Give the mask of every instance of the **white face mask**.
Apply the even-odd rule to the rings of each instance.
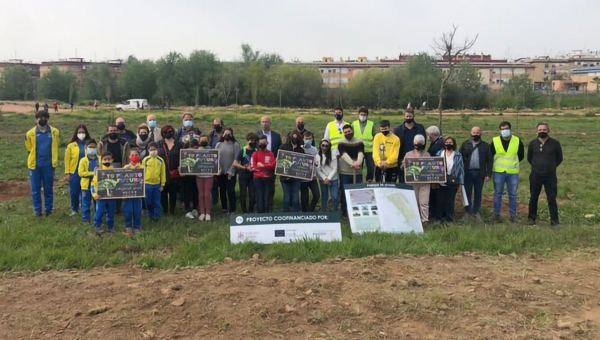
[[[363,115],[359,116],[359,118],[360,122],[364,122],[368,119],[367,118],[366,116],[361,116]]]
[[[77,136],[80,141],[81,141],[85,140],[86,136],[86,134],[84,133],[78,133]]]

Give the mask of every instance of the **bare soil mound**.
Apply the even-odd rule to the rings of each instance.
[[[17,181],[0,181],[0,202],[3,202],[23,197],[30,196],[30,187],[29,183],[25,182]]]

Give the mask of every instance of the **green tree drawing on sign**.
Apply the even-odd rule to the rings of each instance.
[[[412,165],[407,168],[407,173],[413,176],[413,178],[416,182],[418,176],[420,175],[423,169],[424,168],[416,165]]]
[[[190,157],[182,160],[181,163],[182,166],[186,166],[188,170],[188,172],[192,173],[192,167],[196,164],[198,163],[199,159]]]
[[[110,196],[110,190],[114,189],[118,183],[118,181],[111,179],[104,179],[98,182],[98,190],[106,190],[107,194],[107,196]]]
[[[288,170],[292,167],[294,163],[291,160],[287,159],[280,159],[278,160],[277,161],[277,166],[282,168],[284,174],[287,174]]]

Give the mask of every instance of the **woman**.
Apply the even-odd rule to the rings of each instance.
[[[456,139],[450,135],[443,138],[444,150],[440,150],[437,155],[445,158],[447,176],[447,180],[446,184],[441,184],[436,198],[437,208],[435,212],[437,222],[444,222],[453,223],[454,219],[454,209],[456,193],[459,187],[464,184],[464,166],[462,156],[460,152],[456,151],[457,146]],[[454,181],[456,183],[450,183]]]
[[[236,211],[236,195],[235,191],[236,181],[236,171],[233,164],[235,159],[239,153],[241,149],[234,136],[232,129],[228,127],[224,129],[219,142],[215,147],[215,149],[219,150],[219,175],[216,177],[219,185],[219,194],[221,201],[223,217]]]
[[[211,192],[213,184],[214,179],[214,175],[210,174],[205,175],[199,175],[195,177],[197,192],[197,199],[200,213],[199,218],[200,221],[211,221],[211,207],[212,203],[211,196]],[[209,143],[209,137],[206,135],[199,135],[199,142],[194,139],[190,142],[192,146],[199,145],[198,149],[205,150],[211,149]]]
[[[165,163],[167,182],[161,194],[161,203],[165,214],[175,215],[175,209],[177,202],[177,195],[179,190],[180,180],[179,170],[181,143],[175,139],[175,129],[170,125],[165,125],[161,130],[161,134],[163,138],[158,144],[158,153]]]
[[[421,184],[412,184],[419,207],[422,224],[429,222],[429,197],[430,193],[431,185],[427,183]],[[425,149],[425,137],[419,134],[414,137],[414,150],[407,152],[404,159],[411,158],[417,158],[430,157],[430,155]],[[402,163],[402,168],[404,168],[404,160]]]
[[[247,143],[238,154],[234,162],[234,165],[239,172],[240,190],[240,202],[243,214],[254,213],[255,199],[255,190],[253,182],[253,172],[250,168],[252,155],[257,148],[258,140],[258,135],[249,132],[246,136]],[[247,206],[246,201],[247,196],[249,196],[249,203]]]
[[[315,162],[317,169],[317,174],[321,191],[321,212],[328,212],[328,204],[329,194],[331,196],[333,212],[338,212],[338,206],[339,185],[338,174],[338,162],[337,157],[332,157],[331,144],[328,139],[323,139],[320,143],[319,151],[315,158]]]
[[[81,195],[82,194],[80,180],[78,173],[79,164],[80,160],[86,156],[86,151],[85,142],[91,138],[85,125],[80,125],[76,127],[71,140],[66,149],[64,163],[65,161],[65,179],[69,184],[70,190],[71,212],[69,216],[74,216],[78,214]]]
[[[152,141],[149,137],[150,129],[146,124],[141,124],[138,128],[137,132],[137,136],[134,142],[130,143],[138,149],[139,149],[139,153],[140,159],[144,159],[148,155],[147,150],[147,144]]]
[[[197,187],[197,183],[196,176],[192,175],[185,175],[187,176],[182,176],[180,189],[183,200],[184,209],[186,213],[185,217],[190,219],[194,219],[199,217],[198,211],[199,197],[199,193]],[[198,149],[200,145],[199,141],[195,139],[183,138],[186,140],[182,147],[185,149]]]
[[[289,212],[291,206],[294,212],[300,212],[299,195],[301,184],[301,179],[280,176],[280,181],[282,185],[284,193],[283,202],[283,212]],[[303,139],[301,133],[296,130],[291,132],[288,136],[286,143],[281,146],[280,150],[290,151],[303,154],[306,152],[302,146],[303,144]]]

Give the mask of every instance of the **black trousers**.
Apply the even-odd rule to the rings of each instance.
[[[318,182],[316,179],[309,182],[302,182],[301,185],[300,195],[301,207],[301,212],[314,212],[317,204],[320,198],[320,194]],[[309,189],[312,195],[312,199],[309,206]]]
[[[240,202],[243,214],[250,213],[254,213],[254,209],[256,201],[256,191],[254,185],[252,176],[243,176],[239,175],[240,191]],[[249,203],[247,206],[247,196],[249,196]]]
[[[183,193],[183,200],[184,206],[186,213],[198,208],[199,200],[198,191],[196,183],[196,176],[183,176],[182,179],[182,185],[181,185]]]
[[[539,174],[532,172],[529,177],[530,183],[530,195],[528,219],[535,221],[537,219],[538,201],[543,186],[546,193],[551,221],[554,224],[559,224],[559,219],[558,208],[556,199],[557,195],[557,177],[555,173],[551,174]]]
[[[453,222],[454,220],[455,200],[457,192],[458,186],[440,186],[436,194],[437,195],[436,200],[435,219],[439,221]]]
[[[232,176],[230,180],[227,174],[217,176],[217,180],[219,184],[219,193],[221,201],[222,209],[223,211],[236,212],[236,195],[235,191],[236,181],[236,176]]]
[[[218,203],[219,195],[219,182],[217,181],[213,181],[213,185],[211,191],[211,196],[212,204],[215,205]]]
[[[381,168],[377,167],[376,166],[375,173],[375,182],[380,183],[382,178],[382,175],[385,174],[385,183],[396,183],[398,175],[399,167],[388,168],[384,170],[383,172]]]
[[[404,169],[400,167],[402,163],[402,160],[399,160],[398,171],[397,170],[398,183],[401,184],[405,184],[405,178]],[[431,201],[430,203],[430,208],[431,206]],[[431,214],[430,216],[432,216]]]
[[[175,215],[175,210],[177,202],[177,199],[180,188],[180,183],[179,179],[170,179],[165,186],[161,194],[161,203],[164,215],[170,214],[171,215]]]
[[[275,193],[275,189],[276,177],[275,175],[267,179],[270,181],[268,196],[267,199],[268,201],[266,209],[266,212],[270,212],[269,213],[273,212],[274,199]]]

